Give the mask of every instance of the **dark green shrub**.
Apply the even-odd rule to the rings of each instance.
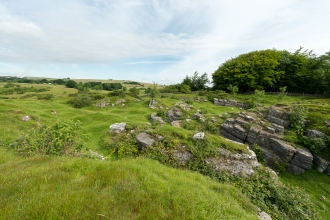
[[[55,125],[49,127],[45,125],[37,129],[33,129],[28,133],[14,142],[11,146],[22,156],[28,156],[37,154],[46,155],[73,155],[78,152],[83,148],[87,136],[82,134],[81,125],[80,121],[57,121]]]
[[[78,93],[78,95],[70,100],[69,101],[68,103],[73,105],[73,107],[78,108],[80,108],[91,105],[93,101],[93,98],[87,93]]]
[[[292,128],[299,129],[304,127],[305,126],[304,123],[307,117],[308,113],[308,109],[302,106],[294,106],[291,108],[290,115],[290,125]]]
[[[50,100],[54,98],[54,95],[52,94],[40,94],[38,95],[37,96],[38,100]]]

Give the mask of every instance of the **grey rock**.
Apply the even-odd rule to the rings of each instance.
[[[181,121],[172,121],[171,124],[172,126],[176,127],[181,128]]]
[[[233,127],[233,135],[240,139],[244,141],[245,140],[247,135],[247,131],[241,126],[239,124],[235,124]]]
[[[167,117],[170,122],[175,121],[176,121],[180,120],[183,114],[179,108],[177,107],[173,107],[173,108],[169,110],[166,114]]]
[[[258,218],[261,220],[272,220],[271,216],[265,212],[260,210],[258,213]]]
[[[117,123],[110,125],[109,130],[109,132],[114,133],[120,133],[124,131],[125,131],[126,127],[126,123],[124,122],[120,122],[122,123]]]
[[[247,141],[250,143],[255,143],[257,137],[260,131],[260,129],[254,126],[250,128],[248,133],[247,136]]]
[[[317,166],[317,170],[321,173],[322,173],[326,170],[329,165],[329,161],[326,160],[315,154],[313,154],[314,161],[313,159],[313,161],[316,166]]]
[[[230,173],[231,175],[238,176],[252,176],[254,173],[253,167],[254,168],[260,165],[255,157],[255,154],[252,154],[249,150],[249,154],[240,153],[236,154],[231,154],[228,150],[222,149],[218,149],[219,155],[218,157],[208,158],[205,159],[205,162],[213,167],[213,169],[217,170],[218,171],[224,171]]]
[[[258,145],[259,146],[264,148],[271,149],[270,139],[269,136],[270,134],[265,131],[261,130],[260,130],[257,136],[257,137],[253,143]]]
[[[190,152],[186,151],[173,150],[172,152],[173,158],[179,162],[180,164],[185,165],[189,160],[193,159],[193,155]]]
[[[246,120],[251,121],[255,121],[255,118],[251,116],[247,115],[245,117]]]
[[[275,133],[283,135],[284,133],[284,126],[273,123],[272,125],[275,129]]]
[[[306,136],[309,138],[321,138],[326,136],[327,135],[322,132],[317,130],[309,130],[311,129],[307,130],[307,132]]]
[[[199,132],[197,133],[193,136],[194,141],[195,140],[203,140],[205,135],[204,132]]]
[[[292,163],[292,164],[304,169],[311,169],[313,161],[313,155],[309,151],[305,149],[298,148],[295,150],[297,150],[293,157],[293,159],[289,162]]]
[[[279,125],[286,127],[289,126],[290,122],[289,121],[274,117],[275,116],[268,115],[268,118],[267,119],[271,122],[276,124]]]
[[[276,118],[282,119],[288,121],[289,121],[290,117],[289,113],[286,110],[272,106],[268,112],[268,115],[272,116]]]
[[[166,124],[166,122],[160,117],[155,114],[157,113],[152,113],[150,117],[151,119],[151,121],[155,122],[159,122],[161,124]]]
[[[198,112],[196,112],[195,114],[194,112],[193,118],[196,119],[201,120],[199,121],[205,122],[206,120],[206,119],[203,115]]]
[[[293,147],[279,140],[274,138],[269,138],[271,146],[273,152],[285,161],[289,161],[291,160],[293,156],[296,151],[297,150]]]
[[[136,139],[138,144],[141,149],[144,149],[154,144],[155,141],[146,133],[141,133],[137,135]]]
[[[230,140],[232,140],[240,143],[244,143],[244,141],[234,136],[230,133],[223,129],[220,129],[220,134],[224,137]]]
[[[324,172],[326,174],[330,176],[330,164]]]
[[[27,114],[26,116],[22,116],[21,120],[22,118],[22,121],[27,122],[31,119],[30,118]]]
[[[266,131],[272,134],[276,133],[275,132],[275,129],[270,127],[266,127]]]
[[[288,163],[287,170],[289,172],[297,174],[301,174],[305,172],[305,169],[302,168],[297,166],[290,163]]]

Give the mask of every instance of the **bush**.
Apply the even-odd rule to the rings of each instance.
[[[81,151],[84,145],[84,141],[86,140],[86,135],[83,135],[81,129],[81,124],[78,120],[77,122],[71,121],[57,121],[56,124],[50,127],[44,125],[40,128],[36,129],[33,129],[27,134],[15,141],[12,145],[15,150],[22,156],[29,156],[38,154],[45,155],[73,155],[78,152]]]
[[[308,113],[308,109],[302,106],[294,106],[291,108],[290,115],[290,125],[292,128],[299,129],[304,127],[305,126],[304,124],[305,120],[307,117]]]
[[[87,93],[78,93],[78,95],[70,100],[69,101],[68,103],[73,105],[73,107],[78,108],[80,108],[91,105],[93,101],[93,98]]]
[[[54,98],[54,95],[52,94],[40,94],[38,95],[37,96],[38,100],[50,100]]]

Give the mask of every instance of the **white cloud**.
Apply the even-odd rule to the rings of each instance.
[[[225,1],[206,0],[202,1],[184,0],[179,1],[169,0],[131,0],[123,1],[115,0],[111,1],[107,0],[55,0],[44,1],[30,0],[28,5],[22,0],[0,2],[0,60],[7,63],[50,64],[95,64],[115,62],[121,59],[125,59],[124,63],[139,67],[158,63],[167,67],[152,73],[148,73],[148,77],[156,81],[165,77],[173,81],[177,81],[196,71],[202,73],[206,72],[210,74],[224,61],[240,54],[254,50],[272,48],[294,50],[302,46],[321,54],[330,49],[330,31],[327,27],[327,23],[330,19],[330,14],[328,10],[330,2],[323,0],[315,2],[307,1],[289,0],[283,1],[257,0],[245,1],[241,0]],[[150,57],[160,55],[184,57],[176,62],[164,60],[144,60],[143,57]],[[145,71],[137,69],[135,72],[143,75]]]

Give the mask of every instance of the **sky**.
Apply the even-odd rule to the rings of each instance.
[[[330,50],[330,0],[248,0],[105,0],[0,0],[0,75],[24,77],[65,78],[78,79],[106,79],[129,80],[167,84],[180,83],[187,75],[192,76],[196,71],[200,74],[207,73],[210,79],[212,75],[222,63],[241,54],[256,50],[271,49],[286,50],[293,52],[301,46],[321,55]]]

